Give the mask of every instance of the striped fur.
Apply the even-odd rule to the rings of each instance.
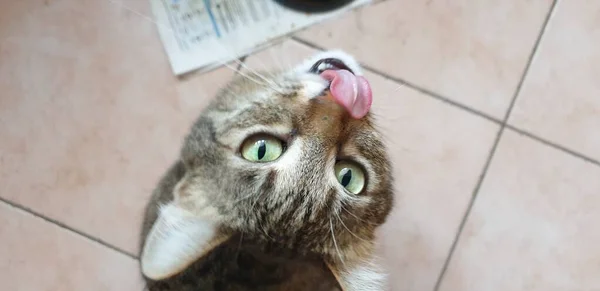
[[[197,244],[199,257],[191,257],[181,264],[186,270],[157,280],[148,279],[149,290],[337,290],[384,290],[384,277],[373,264],[373,246],[375,229],[385,221],[393,205],[392,171],[386,149],[370,115],[358,120],[352,118],[333,101],[327,90],[328,84],[307,69],[316,58],[339,57],[356,72],[361,72],[356,62],[346,54],[338,52],[325,52],[287,72],[270,72],[240,75],[226,86],[198,118],[184,142],[180,158],[163,178],[154,192],[147,209],[142,235],[142,245],[160,214],[161,205],[180,208],[210,225],[214,225],[215,239],[211,243]],[[279,137],[286,143],[286,150],[278,160],[267,163],[251,163],[240,156],[241,143],[248,137],[258,133],[264,133]],[[336,180],[333,168],[336,160],[351,159],[361,164],[367,175],[366,191],[358,195],[346,191]],[[142,266],[145,258],[149,262],[165,255],[142,253]],[[152,233],[168,232],[156,228]]]

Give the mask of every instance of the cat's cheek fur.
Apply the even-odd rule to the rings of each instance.
[[[161,207],[159,216],[149,232],[141,257],[141,261],[142,273],[147,277],[154,280],[158,280],[170,277],[182,271],[191,264],[226,240],[229,236],[221,232],[217,222],[201,218],[184,209],[176,204],[176,202],[173,202]]]

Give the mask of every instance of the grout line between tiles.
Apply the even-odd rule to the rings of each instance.
[[[409,88],[419,92],[450,105],[466,111],[470,113],[483,118],[487,120],[498,124],[502,124],[502,121],[494,117],[480,111],[476,109],[472,108],[443,96],[434,92],[399,78],[391,76],[379,70],[373,68],[367,65],[360,65],[366,70],[379,75],[384,78],[404,85]]]
[[[468,217],[473,207],[479,191],[482,185],[497,148],[503,132],[503,128],[501,125],[496,135],[494,141],[482,170],[481,174],[479,176],[475,187],[472,192],[471,197],[468,204],[462,219],[458,227],[458,229],[454,239],[450,247],[449,252],[445,260],[437,279],[433,291],[439,291],[440,286],[448,267],[455,250],[458,244],[460,237],[468,219]]]
[[[95,242],[103,246],[135,260],[138,260],[137,256],[130,253],[126,251],[112,245],[100,239],[75,229],[63,223],[39,213],[30,208],[8,200],[0,196],[0,201],[20,210],[30,214],[47,222],[57,226],[63,229],[74,233],[83,237],[87,239]]]
[[[581,154],[574,151],[563,146],[557,144],[548,140],[542,138],[524,130],[518,128],[509,124],[506,124],[506,128],[524,136],[525,136],[543,144],[553,148],[559,151],[561,151],[586,161],[597,166],[600,166],[600,161],[594,159]]]
[[[505,114],[502,126],[504,127],[506,126],[511,113],[520,93],[528,73],[531,67],[536,54],[544,34],[545,34],[548,24],[555,10],[556,5],[559,0],[554,0],[547,15],[542,26],[542,28],[535,43],[522,74],[522,76],[516,88],[515,93],[513,97]]]
[[[526,136],[546,145],[569,154],[593,164],[600,166],[600,162],[592,158],[583,155],[567,148],[544,139],[524,130],[508,124],[508,119],[516,102],[516,95],[513,96],[503,120],[500,120],[475,109],[452,100],[434,92],[399,78],[387,74],[377,69],[361,63],[361,66],[367,71],[369,71],[386,79],[403,85],[447,104],[458,108],[497,124],[502,127],[506,127],[516,132]],[[312,43],[299,38],[295,36],[290,36],[291,40],[316,50],[322,51],[326,49]],[[522,78],[516,88],[519,92],[523,84],[524,78]],[[531,54],[525,70],[529,70],[529,65],[533,59],[533,54]],[[247,55],[239,59],[242,63],[251,55]],[[551,6],[551,11],[554,11],[556,3]],[[538,42],[533,46],[537,51]],[[241,63],[237,68],[241,70]],[[546,22],[550,19],[546,17]],[[544,22],[544,30],[546,23]]]
[[[484,181],[503,134],[504,130],[508,127],[507,123],[513,108],[520,93],[526,78],[532,65],[534,58],[537,53],[543,37],[548,27],[548,24],[555,10],[558,0],[553,0],[549,10],[545,18],[540,31],[531,52],[519,82],[516,88],[499,130],[495,139],[489,155],[483,168],[482,172],[472,193],[472,195],[464,214],[454,239],[434,287],[433,291],[438,291],[440,287],[456,249],[463,231],[479,193],[479,191]]]
[[[432,98],[437,99],[449,105],[457,107],[477,116],[481,117],[533,139],[541,143],[596,165],[600,166],[600,162],[594,159],[581,154],[575,151],[542,138],[524,130],[508,124],[508,119],[516,102],[517,98],[512,98],[503,120],[501,120],[468,106],[455,101],[429,90],[402,79],[390,75],[377,69],[361,63],[361,65],[364,69],[391,81],[398,83],[424,94]],[[295,36],[291,36],[290,39],[311,48],[322,51],[327,49]],[[519,93],[523,84],[524,78],[522,78],[516,87]],[[531,54],[526,67],[525,70],[529,70],[529,65],[532,60],[533,54]],[[552,12],[555,10],[558,0],[556,0],[551,7]],[[552,14],[548,14],[546,21],[548,21]],[[538,41],[534,47],[537,50]],[[543,25],[547,25],[545,21]]]
[[[400,78],[392,76],[380,70],[374,68],[366,64],[362,63],[360,65],[364,69],[391,81],[398,83],[433,98],[455,107],[457,107],[470,113],[478,116],[488,120],[497,124],[502,124],[502,120],[498,119],[480,111],[450,99],[432,91],[421,87],[417,85]],[[290,38],[295,41],[299,43],[314,49],[321,51],[326,50],[326,48],[321,47],[312,43],[297,37],[298,36],[291,36]]]

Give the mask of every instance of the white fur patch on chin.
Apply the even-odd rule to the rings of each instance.
[[[329,87],[329,82],[321,77],[314,74],[305,74],[302,79],[302,83],[303,87],[301,91],[301,94],[309,99],[312,99],[321,96],[325,90]]]
[[[388,289],[387,275],[376,262],[378,260],[374,257],[372,257],[363,261],[356,262],[350,266],[339,262],[335,265],[328,264],[328,266],[340,284],[343,291],[383,291]]]
[[[167,278],[180,272],[207,252],[223,241],[225,239],[218,236],[216,223],[198,218],[187,211],[169,203],[168,205],[161,207],[159,216],[148,235],[146,240],[141,258],[141,263],[142,273],[147,277],[151,279],[156,280]]]
[[[330,50],[328,51],[320,52],[304,61],[293,70],[297,73],[304,73],[308,72],[313,65],[318,61],[322,59],[331,58],[335,58],[340,60],[345,63],[345,65],[353,71],[356,76],[360,76],[363,75],[362,69],[356,59],[349,54],[341,50]]]
[[[349,270],[340,272],[340,275],[343,282],[345,291],[382,291],[387,289],[387,274],[382,272],[373,264],[369,262],[369,263],[359,265]]]

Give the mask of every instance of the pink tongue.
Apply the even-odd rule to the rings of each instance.
[[[345,108],[354,119],[359,119],[367,115],[372,103],[372,94],[370,86],[367,80],[361,76],[357,76],[346,70],[327,70],[321,73],[322,77],[331,82],[330,87],[330,91],[336,102]]]

